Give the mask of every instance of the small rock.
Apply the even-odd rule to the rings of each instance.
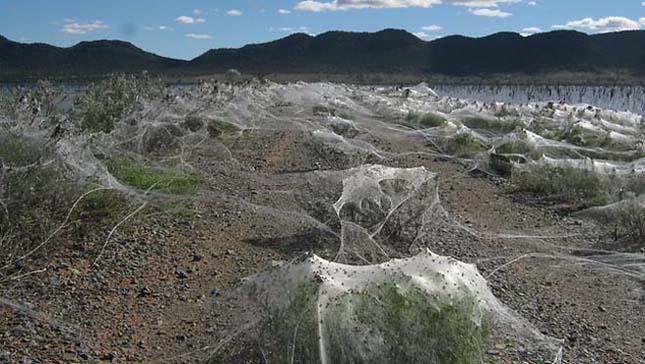
[[[184,279],[188,278],[188,273],[184,270],[177,270],[175,273],[178,278],[180,279]]]
[[[101,357],[101,360],[111,361],[115,359],[117,355],[117,353],[113,351],[105,354]]]
[[[140,291],[138,295],[138,297],[144,297],[149,295],[153,292],[147,287],[143,287]]]
[[[85,351],[79,349],[77,352],[77,354],[81,359],[85,360],[89,360],[90,357],[89,356]]]

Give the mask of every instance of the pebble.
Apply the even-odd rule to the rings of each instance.
[[[175,273],[178,279],[184,279],[188,278],[188,273],[184,270],[177,270]]]

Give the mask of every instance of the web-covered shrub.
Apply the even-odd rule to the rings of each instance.
[[[520,346],[533,348],[546,357],[556,354],[553,342],[513,314],[493,296],[486,282],[474,266],[426,252],[410,258],[392,260],[378,265],[356,266],[331,262],[315,256],[298,263],[284,264],[250,278],[242,286],[237,302],[243,302],[251,319],[261,318],[253,335],[264,362],[274,363],[339,364],[382,363],[431,363],[435,364],[480,363],[497,340],[511,338]],[[236,359],[220,357],[219,362]]]
[[[133,111],[143,98],[161,98],[163,87],[160,81],[146,74],[137,76],[116,74],[90,86],[76,102],[75,110],[82,129],[94,132],[102,132],[109,133],[115,128],[115,124],[120,121]]]

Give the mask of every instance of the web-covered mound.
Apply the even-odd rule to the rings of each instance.
[[[392,260],[378,265],[352,266],[332,262],[313,256],[299,263],[279,265],[266,272],[247,279],[241,289],[243,300],[250,301],[252,309],[247,312],[252,316],[262,318],[256,328],[259,350],[265,363],[469,363],[490,361],[490,348],[502,348],[501,357],[523,355],[523,360],[532,361],[555,357],[557,349],[556,341],[544,336],[510,311],[496,299],[474,265],[467,264],[427,251],[411,258]]]
[[[398,252],[405,254],[415,249],[418,240],[423,237],[425,227],[434,220],[442,217],[445,213],[439,202],[437,176],[423,167],[413,168],[396,168],[379,165],[366,165],[348,171],[342,182],[343,186],[342,194],[332,206],[340,222],[341,245],[335,261],[353,261],[355,257],[366,263],[382,262]]]

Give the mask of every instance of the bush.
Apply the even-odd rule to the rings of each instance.
[[[346,120],[354,121],[356,119],[354,115],[346,112],[342,112],[338,114],[339,117]]]
[[[202,129],[204,124],[203,120],[195,116],[190,115],[192,116],[187,116],[184,122],[184,127],[188,130],[192,132],[196,132]]]
[[[523,171],[514,171],[512,181],[520,190],[537,194],[551,200],[570,204],[578,208],[603,205],[609,201],[607,195],[608,187],[604,181],[596,174],[592,172],[568,166],[564,167],[546,166],[537,166]]]
[[[526,156],[532,152],[533,150],[532,146],[522,140],[514,140],[516,141],[511,141],[500,146],[496,148],[496,152],[500,154],[515,154],[522,155]]]
[[[15,89],[4,88],[0,88],[0,116],[4,116],[9,118],[14,119],[16,115],[16,107],[18,104],[20,98],[17,93]]]
[[[0,132],[0,156],[6,165],[13,167],[23,167],[31,165],[37,162],[49,153],[49,150],[41,143],[19,136],[9,131],[4,130]]]
[[[533,149],[529,144],[521,140],[516,140],[504,144],[495,148],[495,152],[490,154],[489,159],[489,167],[493,170],[505,176],[510,176],[512,172],[513,162],[524,162],[529,159]]]
[[[371,290],[369,294],[349,294],[341,298],[336,310],[337,320],[328,320],[331,333],[332,363],[435,363],[439,364],[458,363],[473,363],[488,344],[491,332],[490,320],[484,317],[480,325],[474,319],[478,311],[475,299],[467,296],[456,298],[453,302],[443,301],[437,302],[416,287],[404,293],[395,285],[386,283]],[[354,347],[348,346],[352,341],[342,335],[351,334],[352,326],[356,325],[370,327],[383,341],[380,353],[361,353]],[[367,361],[361,359],[360,354],[374,355]],[[355,306],[350,311],[346,308],[351,306]]]
[[[446,151],[456,156],[463,157],[469,157],[475,154],[486,150],[487,148],[480,140],[476,138],[468,132],[462,132],[447,141],[448,144],[446,148]]]
[[[127,185],[145,190],[149,189],[156,190],[164,190],[172,194],[190,194],[195,191],[200,181],[197,175],[185,173],[180,171],[148,167],[140,164],[130,159],[119,159],[108,161],[107,166],[109,171],[112,175],[123,183]]]
[[[336,114],[336,109],[320,105],[315,105],[312,110],[313,111],[313,115],[318,116],[335,116]]]
[[[636,200],[631,200],[625,203],[627,204],[616,214],[616,237],[621,238],[633,243],[645,246],[645,208],[638,204]]]
[[[117,123],[133,111],[142,98],[149,97],[161,97],[162,86],[160,81],[152,78],[146,74],[140,76],[124,75],[113,75],[106,79],[89,87],[77,101],[75,107],[76,116],[80,121],[80,125],[83,130],[108,133],[112,131]]]
[[[91,220],[95,220],[110,219],[121,215],[129,208],[129,204],[123,193],[113,190],[99,190],[91,193],[87,195],[79,202],[78,209],[81,218]]]
[[[143,152],[147,154],[164,155],[175,153],[180,148],[181,144],[179,138],[183,136],[184,132],[178,126],[168,123],[166,124],[150,126],[145,129],[142,139]]]
[[[328,303],[334,307],[324,316],[326,345],[330,362],[335,364],[384,363],[434,363],[438,364],[473,363],[488,346],[492,330],[491,319],[484,314],[481,321],[475,319],[480,313],[475,298],[465,295],[446,302],[433,297],[414,287],[404,290],[393,284],[372,285],[367,291],[347,293]],[[311,363],[320,362],[318,329],[317,284],[299,286],[292,302],[283,309],[272,312],[263,331],[262,339],[270,362],[287,363]]]
[[[438,127],[446,124],[447,119],[439,114],[431,113],[422,114],[411,112],[410,111],[406,117],[406,121],[408,125],[413,126],[418,126],[426,128]]]
[[[320,357],[317,316],[317,285],[312,283],[299,286],[296,291],[292,300],[288,306],[270,312],[261,331],[261,341],[271,350],[268,354],[272,362],[281,363],[313,363],[320,362]],[[296,339],[294,342],[294,331]]]
[[[18,121],[21,115],[31,118],[37,115],[47,116],[51,116],[55,109],[54,101],[57,95],[61,94],[62,88],[56,87],[49,81],[38,81],[35,86],[26,89],[20,88],[0,88],[0,115],[7,117],[13,121]],[[36,104],[39,108],[33,108]],[[20,102],[24,99],[27,102]],[[36,103],[32,103],[35,99]]]
[[[210,136],[214,138],[218,137],[226,133],[233,133],[239,131],[239,128],[233,124],[228,122],[216,120],[211,120],[207,126],[207,130]]]
[[[481,118],[476,117],[472,117],[464,120],[461,122],[470,129],[479,129],[484,130],[495,131],[501,133],[509,133],[526,126],[522,121],[516,119],[511,121],[505,121],[500,119],[492,120]]]
[[[0,163],[2,167],[0,173],[0,199],[1,203],[0,212],[0,237],[13,237],[12,241],[0,245],[0,266],[9,263],[17,256],[23,254],[35,246],[45,238],[46,233],[62,222],[71,204],[77,196],[76,186],[66,178],[63,166],[53,161],[45,162],[45,158],[53,153],[48,146],[33,140],[16,135],[3,130],[0,134]]]

